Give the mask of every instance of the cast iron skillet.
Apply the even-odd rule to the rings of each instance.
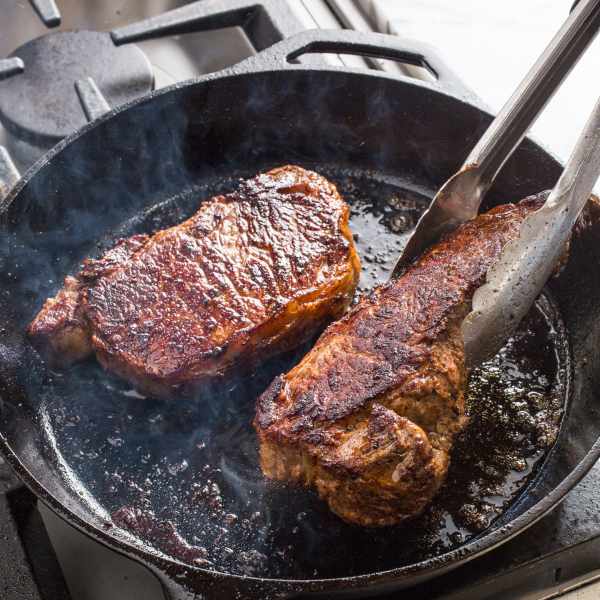
[[[590,226],[574,238],[568,265],[549,287],[568,331],[573,368],[568,411],[556,442],[532,485],[484,532],[456,548],[422,560],[394,562],[394,556],[357,575],[313,578],[306,574],[267,578],[209,570],[198,559],[193,567],[127,533],[111,521],[111,512],[143,497],[144,476],[151,476],[151,501],[175,508],[190,499],[181,495],[180,481],[187,481],[202,502],[234,503],[244,517],[245,506],[272,501],[256,478],[255,447],[247,446],[240,424],[251,417],[253,397],[287,359],[262,369],[251,382],[242,378],[226,390],[207,390],[204,399],[166,403],[141,398],[90,361],[59,374],[48,370],[24,337],[23,330],[43,302],[82,259],[110,245],[117,237],[178,222],[195,209],[199,198],[234,185],[235,178],[288,162],[312,166],[335,179],[348,195],[389,193],[390,187],[408,191],[415,218],[435,189],[454,172],[492,119],[433,55],[418,47],[387,36],[317,31],[290,38],[232,69],[166,89],[108,114],[58,145],[24,176],[5,201],[2,212],[0,316],[0,428],[2,453],[27,485],[60,516],[90,536],[148,566],[159,577],[168,596],[182,598],[202,593],[216,598],[285,596],[301,593],[363,595],[407,587],[443,573],[507,541],[551,510],[589,469],[599,455],[600,418],[596,392],[600,387],[600,320],[597,316],[600,294],[597,206],[589,208]],[[269,515],[271,535],[283,536],[290,548],[298,542],[279,520],[305,506],[304,521],[312,532],[314,545],[306,551],[319,558],[339,553],[353,564],[369,564],[369,545],[362,536],[323,547],[318,532],[339,526],[320,504],[298,491],[274,490],[279,506]],[[561,166],[536,144],[526,140],[504,169],[487,204],[511,201],[553,186]],[[344,52],[394,59],[428,67],[438,80],[432,84],[375,72],[295,64],[293,60],[305,52]],[[227,476],[220,493],[190,484],[204,468],[196,452],[209,452],[206,470],[217,478]],[[191,523],[179,514],[178,528],[197,530],[200,543],[226,544],[215,531],[194,516]],[[250,519],[231,552],[238,553],[265,529]],[[387,242],[383,234],[364,230],[375,252]],[[211,443],[225,450],[210,463]],[[177,543],[173,532],[159,526],[158,533]],[[209,429],[226,420],[230,429]]]

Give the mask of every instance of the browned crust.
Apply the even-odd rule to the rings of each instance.
[[[148,237],[127,239],[98,261],[87,261],[77,279],[82,284],[76,311],[84,316],[92,348],[103,365],[148,392],[162,396],[221,375],[233,365],[247,365],[298,345],[345,311],[352,298],[361,267],[348,225],[349,211],[334,185],[318,174],[289,165],[240,183],[238,190],[203,203],[197,213],[183,223]],[[57,334],[57,327],[42,328],[39,314],[28,330],[37,340]]]
[[[386,525],[402,521],[422,511],[444,480],[454,435],[464,427],[464,390],[466,379],[460,324],[470,306],[471,297],[506,242],[515,236],[524,217],[543,203],[538,196],[514,205],[502,205],[462,226],[424,254],[401,278],[376,290],[324,332],[311,352],[290,372],[276,380],[258,401],[255,424],[261,443],[261,464],[265,475],[278,479],[295,479],[315,486],[336,513],[349,521],[365,525]],[[380,418],[380,406],[401,419],[388,429],[388,455],[376,465],[364,466],[365,440],[372,439],[372,423]],[[409,458],[410,469],[395,459],[400,456]],[[284,448],[281,460],[273,456],[277,447]],[[407,438],[421,449],[407,448]],[[369,502],[363,501],[368,490]],[[399,482],[398,472],[405,473]]]
[[[82,302],[86,289],[85,284],[111,272],[128,259],[147,241],[148,236],[138,235],[120,240],[99,260],[86,259],[80,272],[75,277],[71,276],[66,277],[62,288],[55,297],[47,299],[42,308],[28,327],[27,332],[31,339],[45,354],[53,366],[63,367],[85,358],[93,352],[88,323]]]

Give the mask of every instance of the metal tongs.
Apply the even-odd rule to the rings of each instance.
[[[487,273],[486,283],[476,290],[472,303],[472,310],[461,325],[468,365],[473,366],[496,353],[512,333],[533,304],[564,253],[574,224],[589,198],[593,187],[600,176],[600,102],[599,98],[557,183],[541,208],[527,216],[521,225],[518,237],[510,242],[503,248],[498,261]]]
[[[472,309],[463,323],[462,328],[468,366],[474,366],[496,353],[514,331],[537,297],[554,269],[568,241],[571,229],[589,197],[600,172],[600,100],[586,125],[560,178],[542,208],[528,216],[521,226],[518,238],[504,248],[497,263],[487,274],[487,281],[474,295]],[[461,169],[442,186],[417,225],[393,271],[392,277],[396,277],[428,247],[442,235],[476,216],[483,198],[500,170],[524,137],[533,122],[597,33],[600,23],[600,0],[581,0],[468,156]]]

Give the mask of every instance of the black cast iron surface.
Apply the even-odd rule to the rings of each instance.
[[[443,92],[436,86],[359,73],[285,66],[282,56],[298,56],[302,49],[329,51],[347,50],[420,61],[420,52],[407,52],[397,40],[378,37],[317,40],[312,34],[241,66],[229,76],[217,75],[198,85],[182,86],[109,116],[50,155],[50,160],[19,186],[4,218],[11,233],[4,238],[1,307],[2,431],[7,455],[25,479],[53,508],[89,533],[151,565],[174,597],[206,589],[218,598],[241,593],[262,598],[280,592],[374,592],[419,583],[509,539],[551,509],[588,469],[596,456],[600,417],[595,399],[600,376],[597,351],[600,323],[597,319],[600,209],[592,205],[588,225],[573,241],[569,264],[550,288],[568,332],[575,366],[570,406],[557,442],[530,487],[481,534],[454,550],[386,572],[337,579],[269,580],[208,572],[204,563],[186,567],[171,548],[184,546],[170,527],[146,520],[141,527],[155,539],[152,547],[118,527],[131,517],[139,524],[140,517],[126,513],[132,495],[144,496],[127,482],[145,467],[139,449],[152,431],[166,459],[161,467],[163,502],[170,502],[178,480],[186,477],[191,465],[176,461],[182,431],[200,452],[203,440],[190,432],[191,417],[214,413],[222,419],[241,409],[234,404],[200,404],[189,414],[165,406],[172,418],[160,420],[156,402],[147,402],[105,375],[90,364],[82,366],[87,377],[59,375],[47,370],[23,339],[23,328],[43,300],[84,257],[100,250],[97,246],[137,227],[164,226],[160,209],[171,202],[170,219],[181,220],[172,198],[186,199],[181,191],[227,184],[228,179],[286,162],[316,165],[342,182],[344,173],[357,173],[369,184],[389,182],[390,173],[403,174],[398,190],[433,190],[455,170],[490,119],[479,108]],[[490,203],[515,199],[552,186],[560,166],[537,146],[527,141],[505,168]],[[93,419],[96,411],[128,432],[127,438],[105,435],[102,448],[83,439],[69,445],[69,430],[80,427],[81,419]],[[324,551],[352,556],[351,566],[369,562],[369,546],[358,544],[328,544]],[[219,505],[219,495],[209,483],[197,490],[203,506]],[[319,536],[330,515],[311,508],[313,528]],[[126,472],[113,479],[115,498],[107,509],[106,497],[114,491],[102,484],[126,464]],[[165,555],[155,551],[161,536],[170,540]],[[117,499],[126,506],[116,518],[110,518]],[[217,536],[205,535],[222,552],[228,552]],[[107,476],[97,468],[105,456],[110,462]],[[233,429],[225,428],[234,450],[238,439]],[[193,560],[212,560],[192,548]],[[77,412],[69,399],[87,405]],[[291,504],[300,496],[285,489]],[[376,255],[387,241],[380,235]],[[293,546],[295,532],[284,532]],[[232,498],[234,489],[223,489],[226,498]],[[242,480],[239,495],[250,490]],[[450,81],[436,65],[441,81]],[[260,529],[250,521],[250,531]]]

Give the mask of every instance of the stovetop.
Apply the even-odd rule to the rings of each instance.
[[[225,16],[233,6],[252,6],[239,0],[202,0],[190,3],[183,0],[53,0],[1,0],[0,31],[0,58],[13,54],[25,60],[25,68],[16,61],[0,85],[0,145],[8,146],[20,170],[25,169],[63,136],[83,125],[89,116],[153,89],[231,65],[283,37],[305,28],[348,28],[406,32],[406,23],[399,17],[397,0],[267,0],[264,4],[271,11],[269,20],[258,22],[242,10],[235,18]],[[0,588],[2,597],[42,600],[162,599],[160,584],[145,569],[88,539],[53,514],[18,483],[5,464],[0,464]],[[507,598],[546,599],[600,577],[600,464],[596,466],[555,511],[521,535],[487,555],[447,575],[410,591],[410,600],[498,600]],[[122,39],[136,42],[115,48],[108,36],[108,31],[152,17],[160,20],[121,30]],[[356,57],[329,56],[325,60],[367,68],[366,61]],[[386,2],[395,18],[386,20]],[[166,11],[182,10],[164,21]],[[402,70],[400,66],[387,64],[385,70]],[[445,42],[437,48],[444,55]]]

